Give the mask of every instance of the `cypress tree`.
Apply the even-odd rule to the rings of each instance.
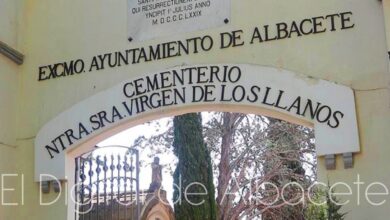
[[[196,113],[185,114],[174,118],[174,140],[173,145],[175,154],[178,158],[178,163],[174,175],[174,184],[179,187],[174,187],[174,199],[175,203],[174,207],[175,213],[175,218],[179,220],[212,220],[216,219],[215,189],[214,188],[211,161],[209,152],[204,142],[203,137],[202,130],[201,115]],[[188,193],[205,193],[205,189],[198,184],[193,183],[201,183],[206,189],[208,194],[202,195],[188,195]],[[184,194],[187,187],[187,199]],[[189,184],[193,184],[189,188]]]

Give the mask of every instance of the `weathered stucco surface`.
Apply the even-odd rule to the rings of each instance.
[[[333,171],[325,171],[323,158],[320,158],[319,173],[322,180],[331,182],[342,181],[352,185],[358,173],[363,182],[378,182],[389,183],[388,161],[390,137],[387,133],[390,129],[390,100],[387,43],[385,28],[389,26],[389,1],[345,0],[297,0],[293,1],[251,0],[244,1],[232,0],[232,11],[230,24],[218,28],[183,34],[174,34],[168,38],[135,43],[127,42],[126,15],[126,1],[66,0],[19,0],[1,0],[0,5],[0,40],[9,44],[25,54],[25,63],[19,67],[3,56],[0,56],[0,143],[0,173],[13,172],[24,175],[24,206],[11,207],[0,206],[0,219],[63,220],[71,218],[67,207],[62,201],[49,207],[39,206],[39,184],[34,181],[34,138],[41,127],[65,110],[99,92],[110,88],[125,80],[140,76],[145,73],[167,69],[179,65],[191,65],[213,63],[246,63],[285,69],[302,75],[338,83],[354,89],[360,136],[361,152],[355,156],[354,169],[343,170],[341,157],[338,156],[337,169]],[[252,45],[248,43],[240,47],[212,50],[207,52],[97,71],[88,72],[78,75],[38,82],[38,70],[39,66],[77,59],[88,60],[95,55],[173,40],[182,40],[195,36],[211,35],[217,40],[220,32],[243,29],[245,42],[249,42],[253,27],[285,21],[289,21],[341,12],[352,11],[355,27],[351,29],[292,38]],[[347,219],[385,219],[388,215],[389,204],[377,207],[369,206],[363,199],[360,205],[356,206],[357,194],[355,188],[354,195],[349,198],[352,202],[343,209],[349,212]],[[9,184],[19,190],[15,192],[6,192],[5,199],[21,201],[20,178],[11,179]],[[57,194],[51,193],[42,197],[46,201],[55,198]],[[64,192],[58,201],[66,200]]]

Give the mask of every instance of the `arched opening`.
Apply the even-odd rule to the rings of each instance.
[[[46,124],[40,131],[35,140],[35,181],[48,181],[54,178],[74,183],[74,159],[83,153],[91,151],[95,145],[107,138],[119,132],[143,123],[164,117],[168,117],[193,112],[211,111],[228,112],[233,112],[268,116],[305,126],[314,128],[316,140],[316,150],[317,156],[359,152],[359,145],[353,92],[350,88],[322,80],[307,78],[289,71],[266,67],[243,64],[210,65],[186,67],[178,67],[151,74],[146,74],[142,77],[125,81],[107,90],[101,92],[75,105]],[[73,215],[73,207],[68,209],[68,217]],[[41,179],[41,174],[51,174],[45,176]]]

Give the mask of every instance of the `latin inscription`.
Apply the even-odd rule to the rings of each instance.
[[[181,33],[209,28],[219,26],[224,24],[224,20],[230,17],[230,0],[128,0],[128,32],[129,36],[132,40],[139,41],[172,35],[176,33]]]
[[[211,7],[211,0],[171,0],[167,1],[151,0],[138,0],[135,5],[130,8],[131,14],[135,15],[140,14],[148,21],[149,25],[160,25],[166,23],[176,22],[191,19],[197,18],[202,16],[202,11]]]

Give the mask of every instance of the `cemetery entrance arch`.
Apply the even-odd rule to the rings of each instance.
[[[305,77],[290,71],[267,67],[244,64],[211,64],[206,65],[186,66],[145,74],[141,77],[127,80],[105,91],[96,94],[72,107],[59,115],[44,126],[38,134],[35,143],[35,181],[49,181],[52,176],[62,180],[72,176],[75,167],[72,166],[75,157],[85,152],[90,151],[93,146],[110,136],[126,129],[152,120],[191,112],[208,111],[220,111],[250,113],[274,117],[298,124],[314,127],[315,131],[317,156],[344,154],[352,154],[360,150],[356,117],[354,94],[350,88],[327,81]],[[39,174],[51,174],[42,178]]]

